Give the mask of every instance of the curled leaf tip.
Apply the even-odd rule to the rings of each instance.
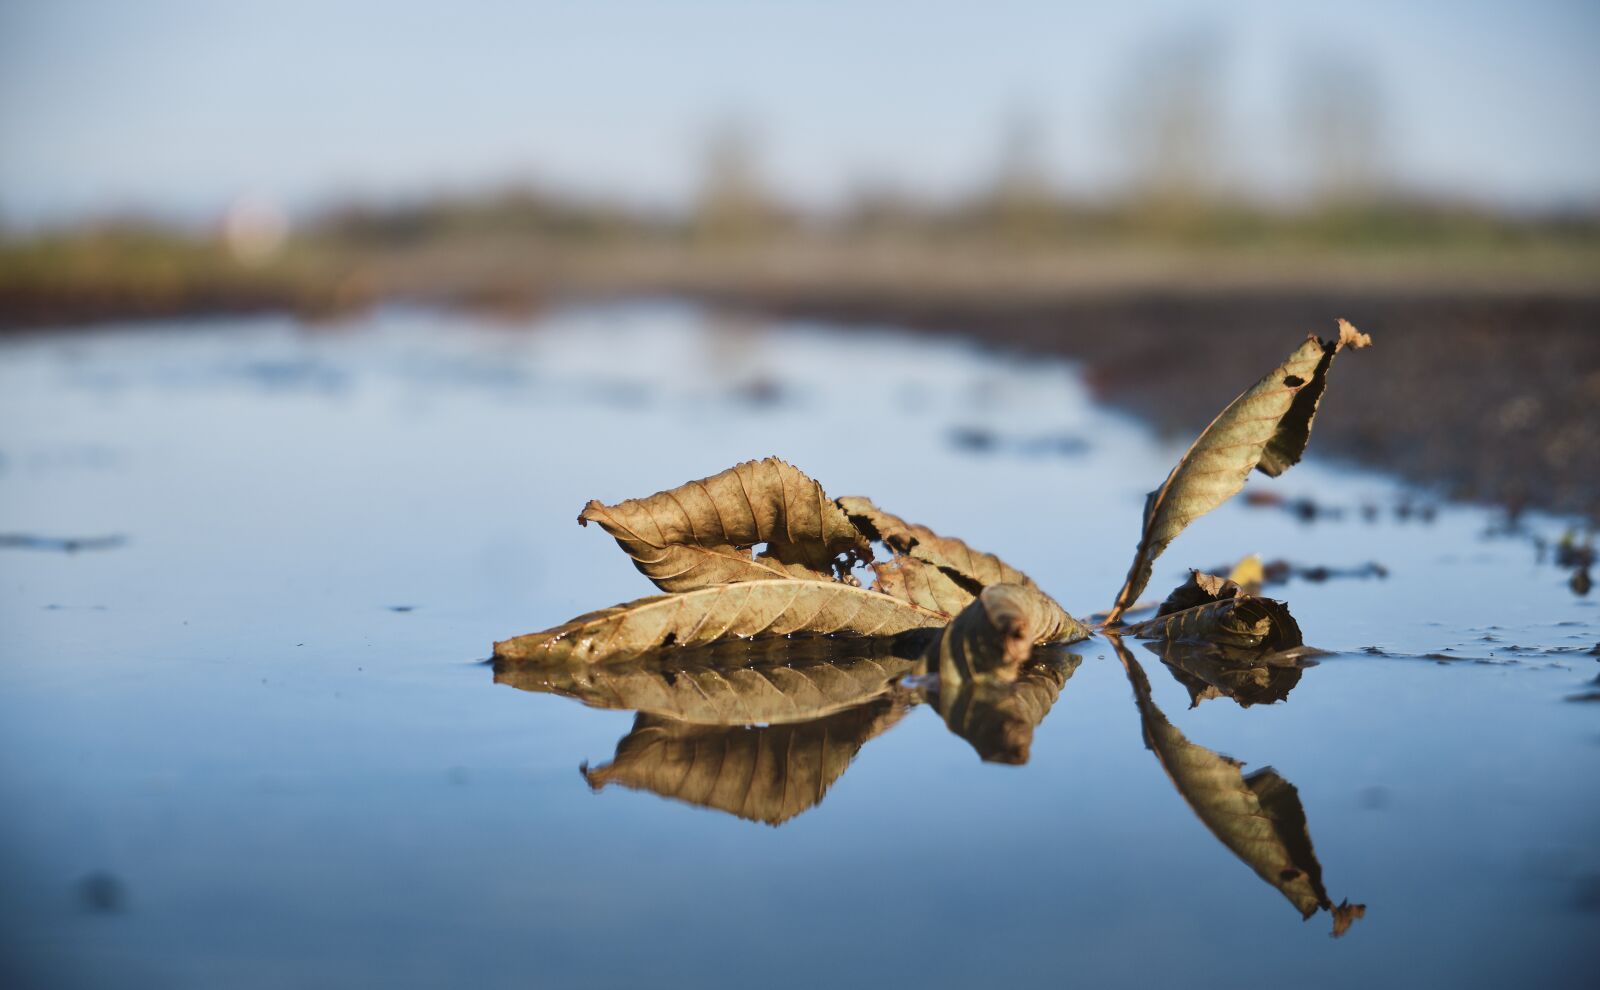
[[[1370,335],[1360,332],[1347,320],[1340,318],[1338,322],[1339,332],[1336,348],[1350,347],[1354,349],[1359,349],[1371,346],[1372,342]]]
[[[590,519],[595,517],[599,512],[603,511],[604,507],[598,500],[591,499],[580,512],[577,518],[578,524],[583,527],[587,527]]]

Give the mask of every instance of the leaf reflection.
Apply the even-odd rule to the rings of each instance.
[[[1029,661],[1021,667],[1014,682],[1006,683],[964,681],[949,685],[937,681],[928,691],[929,699],[941,715],[950,731],[968,741],[984,761],[1020,765],[1028,761],[1035,729],[1050,712],[1064,685],[1083,660],[1079,655],[1055,648],[1037,647]]]
[[[809,638],[720,642],[711,646],[670,648],[624,661],[599,664],[496,660],[495,680],[522,690],[568,696],[594,707],[637,711],[633,725],[606,764],[580,767],[587,782],[597,792],[613,784],[776,826],[818,805],[867,743],[895,726],[917,705],[927,700],[954,734],[966,740],[984,761],[1026,764],[1036,730],[1083,659],[1061,647],[1035,647],[1010,679],[937,676],[952,648],[944,631],[921,630],[890,638]],[[1241,763],[1188,741],[1155,705],[1147,675],[1117,634],[1107,634],[1133,688],[1146,742],[1184,800],[1219,841],[1308,918],[1321,910],[1332,914],[1336,936],[1364,913],[1364,906],[1330,902],[1297,790],[1270,767],[1244,774]],[[1283,699],[1299,679],[1305,650],[1271,652],[1164,640],[1149,645],[1189,690],[1192,702],[1226,694],[1242,706]],[[977,635],[964,641],[963,650],[1004,650],[1008,642]],[[974,667],[990,668],[994,659],[973,656]]]
[[[696,724],[640,713],[631,731],[619,742],[612,762],[595,768],[581,767],[586,781],[597,791],[611,783],[776,826],[817,805],[867,741],[895,726],[909,708],[909,701],[890,696],[810,721],[768,726],[723,726]]]
[[[534,663],[502,659],[495,661],[495,681],[521,689],[572,697],[592,707],[638,711],[632,730],[618,743],[612,762],[582,772],[595,791],[614,784],[777,826],[818,804],[866,742],[892,727],[919,699],[917,692],[900,684],[903,677],[922,671],[926,638],[811,638],[723,641],[710,646],[663,649],[622,663]]]
[[[1161,659],[1175,679],[1189,691],[1191,708],[1204,701],[1219,697],[1229,697],[1242,707],[1284,701],[1299,682],[1304,669],[1317,663],[1309,657],[1317,651],[1302,647],[1284,651],[1267,651],[1209,643],[1160,641],[1143,644]]]
[[[1117,635],[1107,635],[1127,673],[1141,718],[1147,747],[1155,754],[1182,798],[1218,840],[1288,900],[1307,919],[1321,909],[1333,914],[1333,935],[1340,936],[1364,913],[1365,905],[1332,904],[1323,885],[1321,867],[1315,855],[1297,789],[1270,767],[1242,774],[1243,763],[1190,742],[1154,704],[1146,674]]]

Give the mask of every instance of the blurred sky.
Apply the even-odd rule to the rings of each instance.
[[[1291,3],[1182,0],[1108,4],[1028,3],[495,3],[301,2],[0,0],[0,219],[23,224],[119,208],[203,217],[246,191],[303,209],[345,196],[386,197],[524,179],[655,203],[681,202],[695,187],[705,135],[725,121],[742,121],[759,141],[763,166],[777,188],[806,203],[827,204],[866,181],[937,196],[972,188],[993,171],[1007,121],[1032,119],[1051,177],[1065,188],[1089,194],[1115,188],[1124,170],[1116,119],[1125,98],[1182,38],[1211,50],[1220,88],[1226,177],[1239,187],[1292,191],[1298,169],[1292,99],[1299,66],[1331,64],[1373,86],[1382,101],[1381,165],[1388,180],[1408,188],[1538,208],[1600,202],[1600,4],[1592,0]]]

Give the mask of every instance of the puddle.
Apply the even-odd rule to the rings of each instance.
[[[1413,981],[1459,986],[1582,985],[1600,875],[1595,706],[1596,595],[1578,593],[1565,521],[1454,506],[1312,456],[1192,525],[1159,559],[1146,597],[1157,602],[1189,573],[1254,555],[1278,568],[1262,593],[1288,601],[1315,658],[1241,670],[1225,657],[1089,639],[1037,673],[1024,700],[939,696],[902,657],[848,657],[826,709],[702,708],[730,676],[709,662],[651,680],[527,684],[482,663],[494,641],[653,592],[605,533],[572,522],[587,500],[640,496],[773,453],[824,483],[1005,557],[1082,618],[1110,607],[1137,541],[1143,500],[1183,450],[1095,403],[1074,367],[882,332],[708,318],[690,308],[653,304],[557,312],[523,328],[400,309],[331,329],[260,317],[0,342],[0,533],[123,537],[104,552],[0,553],[0,848],[4,953],[41,982],[166,986],[321,983],[334,971],[389,985],[581,986],[670,981],[707,985],[1231,985],[1240,961],[1315,986]],[[1218,815],[1230,799],[1265,808],[1267,856]],[[829,676],[798,646],[768,681]],[[1384,352],[1377,344],[1334,369],[1326,401]],[[1341,939],[1328,938],[1344,900],[1366,910]]]

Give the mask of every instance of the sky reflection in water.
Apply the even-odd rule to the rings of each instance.
[[[1022,766],[994,766],[946,729],[974,712],[917,695],[885,667],[885,694],[833,712],[824,797],[775,828],[621,787],[587,787],[656,714],[590,710],[548,693],[506,690],[480,661],[494,641],[651,591],[605,535],[570,523],[584,501],[641,495],[774,452],[841,494],[868,493],[885,508],[1005,556],[1080,616],[1109,606],[1137,537],[1141,502],[1190,438],[1163,440],[1094,404],[1072,367],[878,333],[745,323],[652,304],[555,314],[523,328],[425,312],[386,311],[356,325],[308,329],[271,318],[8,341],[0,350],[0,532],[40,539],[117,537],[103,548],[0,547],[0,850],[5,957],[60,982],[245,986],[366,980],[395,986],[815,983],[1232,985],[1243,968],[1313,986],[1352,982],[1583,985],[1579,960],[1600,909],[1595,706],[1565,700],[1592,688],[1600,617],[1522,538],[1486,538],[1487,513],[1446,507],[1428,521],[1394,512],[1407,497],[1384,479],[1316,462],[1249,486],[1348,510],[1313,522],[1237,500],[1196,523],[1158,563],[1151,594],[1251,551],[1309,566],[1383,565],[1389,576],[1277,585],[1312,644],[1336,652],[1246,709],[1214,690],[1227,672],[1129,644],[1150,693],[1103,639],[1075,645]],[[1156,715],[1195,746],[1279,771],[1297,793],[1331,899],[1366,903],[1368,916],[1335,942],[1324,919],[1307,923],[1193,815],[1144,744]],[[1336,368],[1329,393],[1383,352],[1380,327],[1376,346]]]

